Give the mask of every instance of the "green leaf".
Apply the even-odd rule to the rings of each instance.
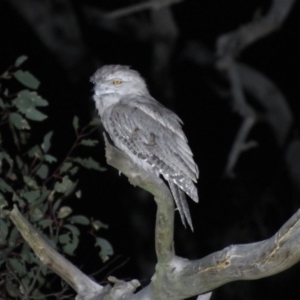
[[[24,295],[28,289],[29,288],[30,280],[28,277],[24,277],[21,279],[21,283],[19,288],[21,293]],[[25,274],[28,275],[28,274],[29,273]]]
[[[0,218],[3,219],[4,219],[8,216],[10,216],[10,213],[11,211],[7,209],[0,209]]]
[[[80,215],[76,215],[78,216],[74,216],[70,217],[70,222],[74,224],[89,225],[90,223],[89,219],[87,217]]]
[[[71,238],[69,233],[65,233],[67,234],[63,234],[59,235],[58,239],[61,244],[67,244],[71,242]]]
[[[22,296],[19,290],[19,288],[17,284],[11,280],[7,280],[5,283],[5,288],[9,295],[10,296],[14,299],[23,298],[20,296]]]
[[[33,258],[32,260],[34,254],[32,253],[30,248],[28,244],[26,243],[24,243],[22,247],[20,255],[21,255],[23,261],[25,261],[29,263],[32,263],[33,262]]]
[[[71,186],[66,190],[65,195],[69,195],[69,194],[73,193],[77,186],[79,180],[78,180],[74,182],[73,182]]]
[[[68,216],[72,213],[72,209],[71,208],[67,206],[64,206],[60,208],[58,214],[58,218],[62,219],[67,217]]]
[[[25,86],[33,89],[37,89],[40,83],[31,73],[27,71],[17,70],[17,71],[13,73],[13,76],[21,83]]]
[[[0,193],[0,209],[2,209],[8,205],[8,203],[5,199],[2,193]]]
[[[50,219],[44,219],[42,220],[41,220],[37,223],[44,229],[52,225],[53,221]]]
[[[49,202],[47,201],[43,203],[41,210],[43,213],[44,214],[46,214],[48,212],[49,206]],[[38,200],[39,204],[41,203],[40,200],[41,199]]]
[[[33,295],[32,299],[45,299],[49,296],[48,295],[41,293],[39,289],[34,289],[32,292],[32,297]],[[39,277],[38,275],[37,280],[40,286],[44,285],[45,281],[45,278],[40,276]]]
[[[72,240],[72,242],[63,246],[63,249],[64,253],[68,254],[69,255],[73,255],[75,250],[77,247],[79,243],[79,240],[77,235],[73,235]]]
[[[30,191],[22,193],[21,194],[22,197],[24,198],[30,203],[34,202],[36,200],[40,197],[41,193],[39,190],[35,190],[37,191]]]
[[[74,175],[78,172],[79,168],[80,167],[76,166],[70,170],[70,174],[73,175]]]
[[[41,160],[43,158],[43,154],[41,149],[40,149],[39,145],[36,145],[32,147],[28,152],[28,156],[32,158],[34,157],[35,158],[39,158]]]
[[[74,116],[73,121],[72,123],[75,130],[76,132],[78,130],[79,126],[79,120],[77,116]]]
[[[35,108],[35,107],[40,106],[44,106],[48,105],[48,102],[40,97],[36,92],[31,92],[27,90],[22,90],[24,91],[19,92],[17,98],[13,100],[13,104],[17,107],[19,111],[23,113],[29,119],[36,121],[41,121],[43,120],[48,117],[42,113]]]
[[[98,231],[98,230],[102,228],[107,229],[109,228],[109,226],[98,220],[94,220],[92,223],[92,225],[94,228],[94,229]]]
[[[67,172],[73,165],[71,162],[64,162],[62,166],[59,171],[60,174]]]
[[[65,177],[64,175],[62,182],[56,182],[54,186],[54,190],[58,192],[63,193],[67,195],[73,192],[77,185],[78,181],[74,182],[73,182],[68,178],[70,177],[66,175]]]
[[[50,163],[55,162],[57,162],[57,160],[54,156],[47,154],[45,154],[44,157],[45,160]]]
[[[82,195],[82,194],[81,190],[77,190],[79,191],[76,191],[75,196],[80,199]]]
[[[34,209],[30,211],[31,220],[34,222],[35,222],[39,220],[43,217],[43,214],[40,208],[36,207]]]
[[[18,203],[19,207],[22,208],[25,206],[25,202],[15,193],[13,193],[12,201],[13,199],[13,201]]]
[[[101,119],[97,117],[95,118],[93,118],[91,122],[88,124],[91,126],[96,126],[101,124]]]
[[[20,234],[17,228],[15,227],[14,227],[11,232],[8,240],[8,246],[11,247],[15,246],[16,245],[16,241],[20,236]]]
[[[84,139],[80,141],[80,144],[86,146],[96,146],[94,145],[98,144],[99,141],[98,140]]]
[[[61,203],[61,199],[57,200],[56,201],[54,204],[52,209],[54,213],[57,209],[58,209]]]
[[[4,222],[0,217],[0,245],[2,245],[6,244],[6,239],[8,232],[8,227],[6,222]]]
[[[101,167],[100,167],[99,163],[94,160],[94,159],[90,157],[88,158],[83,158],[85,159],[79,158],[75,158],[74,161],[78,163],[84,167],[88,169],[93,169],[99,171],[103,171],[106,169]]]
[[[6,160],[6,161],[12,169],[13,164],[13,160],[10,157],[6,152],[2,151],[1,153],[0,151],[0,170],[3,163],[2,164],[2,160]]]
[[[44,99],[34,91],[24,90],[23,90],[18,93],[18,97],[12,102],[22,111],[22,109],[28,108],[33,106],[36,107],[43,107],[48,106],[48,101]],[[27,104],[27,107],[24,107],[25,103]],[[29,103],[31,105],[28,107]],[[23,107],[22,105],[23,103]]]
[[[44,153],[48,152],[48,151],[50,148],[51,144],[51,140],[53,133],[53,131],[51,131],[47,133],[44,137],[43,142],[41,146],[41,147],[44,151]]]
[[[1,177],[0,179],[0,190],[3,192],[13,192],[13,190],[10,185],[8,185]]]
[[[31,92],[27,90],[24,90],[19,92],[17,98],[13,100],[13,104],[23,113],[25,113],[27,109],[28,109],[34,106],[34,104],[32,100],[32,94]]]
[[[24,165],[24,164],[21,158],[19,158],[21,157],[17,155],[16,158],[17,165],[20,171],[23,167]]]
[[[25,119],[18,113],[14,113],[14,112],[9,114],[9,121],[18,129],[22,129],[20,130],[26,129],[30,130],[30,126],[26,119]]]
[[[100,238],[96,238],[96,241],[95,246],[97,246],[101,247],[101,250],[99,254],[103,262],[107,261],[110,258],[108,257],[114,254],[114,253],[113,249],[111,245],[106,239]]]
[[[78,235],[80,235],[80,231],[79,230],[76,226],[68,224],[67,224],[62,227],[69,229],[72,233],[74,235],[80,236]]]
[[[18,57],[16,61],[15,62],[15,67],[18,67],[25,62],[28,58],[27,56],[23,55],[19,57]]]
[[[36,189],[38,188],[38,186],[35,180],[29,176],[25,175],[24,174],[23,179],[24,181],[27,185],[28,186],[31,188]]]
[[[35,121],[42,121],[46,119],[47,117],[47,116],[36,109],[32,107],[33,108],[30,108],[26,111],[25,116],[29,119]]]
[[[50,192],[50,190],[47,190],[45,187],[42,191],[40,198],[37,200],[40,202],[44,202],[45,199],[49,196]]]
[[[26,274],[26,269],[23,263],[19,260],[14,258],[12,258],[8,259],[9,266],[10,265],[13,269],[14,273],[16,273],[20,276],[22,276]]]
[[[46,179],[48,176],[49,171],[49,167],[47,165],[43,164],[42,164],[38,170],[37,169],[36,175],[40,177],[42,179]]]

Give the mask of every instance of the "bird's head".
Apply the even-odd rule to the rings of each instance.
[[[144,80],[137,71],[130,69],[130,67],[121,65],[105,65],[97,70],[91,78],[91,82],[95,84],[94,90],[96,96],[103,96],[111,94],[117,94],[121,96],[126,95],[132,94],[143,95],[148,93],[146,84]]]

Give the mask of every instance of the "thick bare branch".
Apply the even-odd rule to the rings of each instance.
[[[223,35],[218,39],[217,46],[217,54],[221,57],[235,57],[244,49],[261,38],[266,36],[278,29],[279,29],[282,24],[289,14],[296,0],[273,0],[272,4],[267,14],[263,17],[258,20],[251,22],[232,32]]]
[[[230,246],[218,252],[213,253],[202,259],[191,261],[177,257],[176,256],[168,266],[169,270],[165,279],[165,289],[170,288],[175,298],[164,298],[167,299],[183,299],[213,290],[220,286],[229,282],[240,280],[254,280],[274,275],[283,271],[289,268],[300,261],[300,250],[299,246],[300,240],[300,210],[298,210],[282,227],[274,236],[266,240],[260,242],[242,245],[236,245]]]
[[[50,269],[64,280],[77,292],[81,299],[86,299],[84,300],[92,299],[103,292],[103,287],[93,281],[54,249],[50,245],[41,235],[21,214],[15,205],[9,216],[25,240],[33,250],[39,259]]]
[[[173,239],[174,231],[174,207],[172,195],[163,181],[158,177],[148,173],[132,162],[132,160],[123,152],[112,146],[104,134],[106,149],[106,153],[107,163],[114,167],[127,176],[131,184],[138,186],[148,191],[153,194],[158,207],[157,212],[155,237],[157,258],[159,263],[166,263],[170,261],[174,255]]]

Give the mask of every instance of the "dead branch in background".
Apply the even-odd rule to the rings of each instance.
[[[256,124],[257,120],[256,112],[245,100],[244,90],[247,82],[249,86],[249,79],[240,73],[241,69],[235,59],[240,53],[240,52],[253,43],[278,29],[284,22],[296,1],[294,0],[283,1],[279,0],[273,0],[272,4],[267,14],[259,20],[251,22],[232,32],[222,35],[217,42],[217,52],[219,59],[217,62],[217,68],[221,71],[227,73],[231,85],[233,105],[243,119],[242,124],[228,158],[228,163],[226,167],[226,174],[232,176],[234,167],[241,153],[254,144],[253,142],[248,143],[247,139],[252,128]],[[271,101],[270,95],[263,94],[270,97],[260,97],[254,98],[265,107],[273,112],[277,109],[277,116],[283,112],[287,116],[291,116],[287,111],[287,106],[284,101],[280,102],[283,107],[278,107],[264,104]],[[248,92],[255,96],[261,95],[260,90],[269,90],[270,85],[267,81],[254,83],[257,77],[251,76],[252,84],[251,82],[252,90]],[[290,118],[286,124],[288,127],[291,122]],[[265,88],[261,87],[264,83],[268,85]],[[278,98],[282,98],[280,92]],[[270,124],[274,127],[274,121]],[[255,93],[254,89],[258,89]],[[276,96],[272,93],[272,97]],[[276,122],[278,127],[278,119]],[[278,134],[275,131],[275,136]]]
[[[288,16],[291,11],[294,4],[295,4],[296,0],[288,0],[284,1],[280,0],[273,0],[269,9],[266,15],[245,25],[234,31],[225,34],[219,37],[217,44],[217,54],[220,58],[220,60],[228,59],[232,59],[238,56],[241,52],[243,50],[260,39],[272,33],[280,28],[285,20]]]
[[[118,18],[130,15],[136,13],[151,9],[152,10],[160,10],[164,8],[169,7],[174,4],[184,1],[185,0],[150,0],[141,3],[130,6],[128,6],[106,14],[107,19],[108,18]]]

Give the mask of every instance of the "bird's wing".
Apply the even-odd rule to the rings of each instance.
[[[198,202],[198,197],[197,190],[193,183],[198,178],[198,169],[193,159],[192,153],[187,143],[186,138],[180,126],[180,119],[172,112],[164,107],[154,100],[144,99],[140,97],[134,97],[122,100],[112,107],[104,118],[105,126],[112,139],[117,145],[130,152],[133,156],[145,161],[151,166],[156,173],[163,175],[168,182],[172,182],[191,197],[194,201]],[[188,218],[186,212],[177,205],[181,215]],[[178,199],[174,193],[174,188],[171,188],[174,199]],[[175,194],[180,195],[180,193]]]

